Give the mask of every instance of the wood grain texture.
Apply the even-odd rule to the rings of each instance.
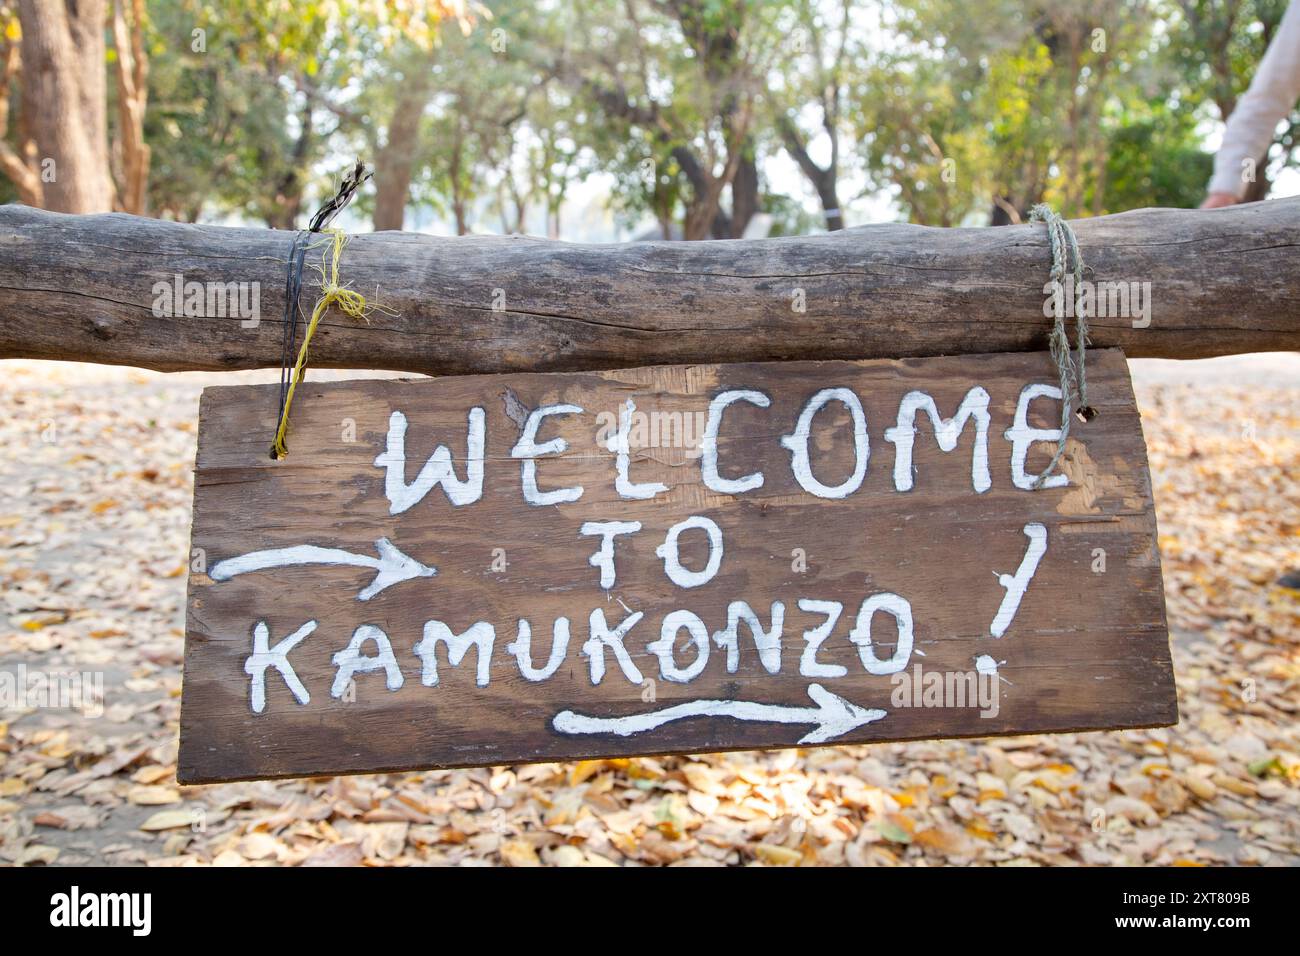
[[[213,567],[248,551],[308,544],[372,555],[381,535],[438,574],[398,583],[365,602],[356,598],[375,573],[365,568],[305,566],[250,573],[218,582],[200,572],[190,578],[179,771],[181,782],[508,763],[599,756],[791,746],[811,727],[713,716],[679,720],[634,737],[561,735],[551,724],[562,709],[615,717],[711,698],[808,708],[810,678],[799,673],[805,632],[825,619],[798,609],[799,598],[842,602],[845,612],[816,659],[846,667],[846,677],[814,679],[838,697],[888,714],[832,743],[1166,725],[1177,719],[1151,493],[1141,427],[1121,352],[1091,353],[1091,399],[1101,415],[1073,431],[1064,465],[1069,487],[1025,492],[1012,487],[1006,431],[1024,385],[1054,380],[1046,354],[880,361],[660,367],[594,373],[491,376],[306,385],[295,406],[289,458],[276,462],[266,454],[277,408],[274,386],[210,387],[202,396],[192,541]],[[890,677],[868,674],[848,634],[863,598],[884,590],[906,597],[914,613],[914,650],[906,668],[969,672],[980,654],[999,661],[999,713],[983,719],[974,708],[895,708]],[[758,388],[771,397],[770,408],[735,403],[726,410],[718,446],[723,477],[763,471],[763,487],[734,497],[707,490],[693,443],[645,445],[634,428],[630,478],[669,486],[653,501],[619,500],[613,454],[597,440],[598,417],[633,399],[639,412],[695,417],[698,437],[709,398],[726,388]],[[799,487],[781,441],[816,391],[842,385],[861,397],[871,450],[863,485],[841,500],[820,499]],[[407,415],[408,481],[440,443],[455,451],[457,476],[465,478],[466,415],[472,405],[485,408],[487,435],[482,499],[454,508],[439,487],[402,515],[391,516],[376,456],[384,450],[390,413]],[[768,673],[743,627],[735,674],[716,643],[700,676],[685,684],[664,680],[652,644],[667,613],[687,608],[713,633],[725,628],[728,604],[742,599],[767,627],[774,600],[786,606],[778,674]],[[947,418],[976,384],[990,394],[990,490],[972,490],[972,425],[952,452],[940,451],[926,415],[917,418],[912,491],[894,490],[894,445],[884,439],[905,392],[924,389]],[[585,414],[546,418],[538,440],[563,436],[569,450],[538,462],[539,487],[583,486],[580,501],[546,508],[523,503],[520,462],[510,457],[528,410],[562,401],[579,405]],[[703,514],[721,526],[725,551],[716,577],[687,590],[672,584],[656,551],[673,523]],[[458,632],[481,620],[496,628],[488,686],[475,686],[476,650],[455,667],[438,648],[439,686],[423,686],[415,646],[431,618]],[[244,666],[258,620],[276,643],[310,619],[320,624],[288,657],[312,698],[299,705],[276,672],[266,673],[266,711],[253,714]],[[364,623],[388,635],[405,684],[390,692],[382,670],[355,676],[352,702],[331,698],[335,656]],[[654,683],[654,701],[607,654],[605,678],[594,687],[583,646],[596,607],[615,625],[631,610],[645,612],[624,643],[635,666]],[[832,402],[815,419],[810,447],[813,474],[835,485],[854,470],[848,411]],[[1008,632],[995,640],[988,631],[1005,593],[995,574],[1014,574],[1026,550],[1028,521],[1045,525],[1049,545]],[[531,621],[535,667],[546,663],[558,615],[573,624],[569,649],[551,679],[528,683],[507,648],[522,617]],[[586,520],[640,520],[641,532],[616,539],[616,583],[607,594],[589,560],[600,540],[578,534]],[[889,658],[898,636],[890,618],[877,614],[872,634],[878,656]],[[708,558],[702,531],[682,536],[682,562],[698,570]],[[1030,406],[1033,426],[1052,428],[1060,405],[1040,398]],[[1029,454],[1030,472],[1045,466],[1053,446],[1039,443]],[[679,667],[695,660],[683,630],[674,656]],[[509,564],[492,569],[498,547]]]
[[[343,257],[342,276],[349,285],[391,309],[363,324],[331,311],[313,342],[312,361],[317,367],[378,368],[437,374],[581,370],[692,362],[851,359],[1045,349],[1051,323],[1042,313],[1050,253],[1042,225],[948,230],[888,223],[822,236],[750,241],[584,245],[517,237],[439,237],[391,232],[354,236]],[[0,207],[0,357],[65,359],[171,370],[279,367],[286,263],[294,234],[270,230],[178,224],[120,215],[66,216],[15,206]],[[1300,197],[1214,210],[1143,210],[1073,222],[1093,281],[1150,282],[1151,325],[1135,329],[1130,317],[1093,317],[1093,345],[1123,348],[1130,357],[1196,358],[1241,352],[1300,349],[1300,289],[1297,285]],[[179,275],[196,283],[258,283],[260,322],[244,329],[237,317],[156,317],[152,288]],[[314,301],[316,276],[309,266],[303,296],[306,312]],[[803,312],[793,308],[796,289],[802,290]]]

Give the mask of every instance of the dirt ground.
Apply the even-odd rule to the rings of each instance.
[[[176,788],[174,775],[197,395],[206,383],[274,379],[274,372],[220,377],[27,362],[0,362],[0,672],[69,671],[103,674],[102,714],[47,708],[0,710],[0,864],[292,865],[346,864],[577,865],[676,864],[1059,864],[1296,865],[1300,858],[1300,593],[1275,584],[1281,574],[1300,567],[1300,355],[1277,355],[1193,363],[1133,362],[1153,473],[1182,722],[1163,730],[863,746]]]

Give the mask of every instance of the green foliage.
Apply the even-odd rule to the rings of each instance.
[[[1162,110],[1148,119],[1131,118],[1109,138],[1104,181],[1104,210],[1108,212],[1143,207],[1189,207],[1197,205],[1204,196],[1205,186],[1212,172],[1213,156],[1202,149],[1195,127],[1186,112],[1174,114]],[[1099,185],[1093,183],[1087,198],[1090,204]]]
[[[192,0],[151,4],[151,16],[157,37],[151,51],[150,106],[146,116],[146,138],[154,151],[149,205],[159,213],[186,220],[217,213],[290,226],[298,212],[297,204],[319,151],[319,140],[313,136],[326,71],[348,69],[347,47],[331,43],[328,17],[335,12],[329,4],[201,2]]]
[[[1085,4],[1061,4],[1043,0],[911,0],[896,5],[895,31],[907,42],[877,59],[857,93],[860,144],[873,187],[893,190],[900,206],[913,221],[948,225],[989,217],[995,222],[1021,219],[1035,202],[1046,200],[1070,216],[1093,215],[1146,205],[1194,205],[1201,200],[1213,161],[1202,145],[1204,122],[1229,113],[1248,81],[1286,4],[1269,0],[1156,2],[1152,0],[1093,0]],[[1280,137],[1279,163],[1290,161],[1296,126]],[[937,175],[945,163],[956,178]]]
[[[856,90],[856,108],[852,113],[861,131],[859,142],[866,171],[875,186],[889,190],[910,221],[949,226],[962,224],[977,210],[987,210],[995,145],[989,134],[990,124],[983,120],[970,93],[945,70],[941,61],[921,57],[887,56],[876,65]]]

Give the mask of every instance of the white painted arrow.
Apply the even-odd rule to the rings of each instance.
[[[224,560],[216,564],[210,572],[210,577],[217,581],[225,581],[237,575],[280,567],[311,564],[340,565],[373,568],[378,572],[369,585],[358,594],[358,600],[365,601],[391,586],[413,578],[435,576],[436,568],[424,565],[402,552],[384,536],[375,542],[378,558],[339,549],[305,545],[251,552]]]
[[[570,710],[562,711],[554,717],[552,724],[555,730],[569,735],[610,733],[620,736],[628,736],[654,729],[668,722],[700,716],[723,716],[745,721],[802,724],[817,724],[816,728],[798,740],[800,744],[821,743],[838,737],[861,725],[885,718],[887,711],[862,708],[828,691],[814,682],[807,687],[808,694],[817,706],[801,707],[719,699],[704,699],[682,703],[659,710],[619,717],[603,718],[580,714]]]

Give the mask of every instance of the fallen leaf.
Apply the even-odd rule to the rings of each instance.
[[[512,867],[535,867],[540,866],[541,862],[535,849],[531,843],[521,840],[511,840],[502,844],[499,850],[503,864]]]
[[[761,843],[755,846],[754,851],[758,859],[770,865],[785,866],[796,866],[802,861],[803,857],[799,851],[783,846]]]
[[[142,823],[139,828],[144,831],[152,832],[191,826],[196,820],[196,815],[190,810],[168,810],[155,813]]]
[[[127,800],[133,804],[143,806],[153,806],[173,804],[181,801],[179,791],[173,788],[161,786],[135,786],[128,791]]]

